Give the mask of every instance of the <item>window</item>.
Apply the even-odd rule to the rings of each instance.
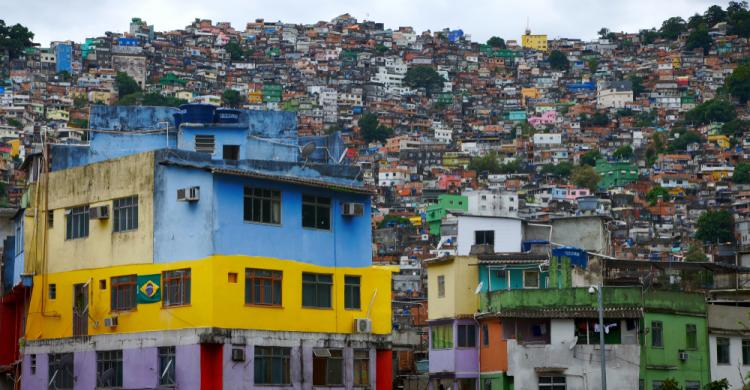
[[[476,329],[475,325],[458,325],[457,328],[458,335],[457,346],[461,348],[472,348],[476,346]]]
[[[685,390],[701,390],[699,381],[686,381],[685,384]]]
[[[214,153],[215,146],[214,135],[195,135],[195,152],[201,152],[210,154]]]
[[[331,199],[327,197],[320,197],[303,195],[302,212],[302,227],[326,230],[330,230],[330,217]]]
[[[482,332],[482,345],[486,347],[487,346],[489,346],[489,334],[488,325],[486,324],[482,324],[481,330]]]
[[[159,385],[171,387],[176,385],[176,371],[175,367],[176,363],[176,349],[174,346],[158,347],[159,373],[158,371],[159,379]]]
[[[190,305],[191,287],[191,269],[180,269],[182,270],[167,271],[163,273],[163,292],[162,296],[163,302],[163,306],[167,307],[171,306]]]
[[[74,389],[74,353],[60,353],[58,354],[48,354],[49,364],[48,379],[49,387],[53,389]]]
[[[662,385],[663,385],[663,381],[658,380],[654,380],[653,382],[652,380],[652,388],[653,390],[657,390],[661,389]]]
[[[437,278],[438,288],[438,297],[441,298],[445,297],[445,276],[440,274]]]
[[[338,349],[313,349],[313,385],[317,386],[343,385],[343,357],[342,350]]]
[[[353,359],[354,357],[353,367],[354,365],[354,386],[370,386],[369,369],[369,350],[363,349],[355,349]]]
[[[278,271],[257,269],[248,269],[246,271],[245,296],[245,303],[251,305],[281,306],[281,301],[282,291],[281,287],[282,281],[282,271]]]
[[[232,284],[236,284],[238,280],[238,274],[235,272],[230,272],[227,274],[228,278],[227,282]]]
[[[281,200],[280,191],[248,187],[244,187],[244,221],[271,224],[280,224]]]
[[[331,301],[332,275],[328,274],[323,274],[303,273],[303,287],[302,291],[303,295],[302,303],[303,307],[331,308]]]
[[[523,271],[523,284],[524,288],[539,288],[539,271]]]
[[[30,357],[30,370],[32,375],[34,375],[36,374],[37,362],[37,355],[35,354],[31,354]]]
[[[345,309],[360,309],[360,276],[345,276]]]
[[[661,321],[652,321],[651,326],[651,335],[652,347],[659,347],[659,348],[663,347],[663,325]]]
[[[539,390],[566,390],[566,378],[563,376],[540,376],[538,379],[539,386]]]
[[[240,149],[239,145],[223,145],[223,159],[226,160],[239,160],[239,155]]]
[[[742,364],[745,365],[750,365],[750,339],[743,339],[742,342]]]
[[[716,340],[716,346],[717,364],[730,364],[730,342],[729,338],[717,337]]]
[[[696,325],[692,324],[686,324],[686,349],[697,349],[697,332]]]
[[[114,217],[113,232],[119,232],[138,229],[138,195],[113,200],[113,215]]]
[[[53,228],[54,222],[54,212],[53,210],[49,210],[47,213],[47,227],[49,228]]]
[[[443,325],[435,325],[431,327],[431,339],[432,349],[448,349],[453,348],[453,329],[452,324],[445,324]]]
[[[67,240],[87,237],[89,233],[89,206],[82,206],[69,209],[66,210],[66,238]]]
[[[56,298],[56,284],[52,283],[53,284],[49,284],[48,293],[49,299],[51,300],[55,300]]]
[[[281,347],[259,346],[255,346],[254,353],[254,383],[260,385],[267,385],[278,384],[276,385],[290,384],[290,348]]]
[[[136,275],[129,275],[127,276],[113,277],[111,280],[111,311],[122,311],[136,309]]]
[[[478,245],[493,245],[494,247],[494,231],[490,230],[488,231],[475,231],[475,244]]]
[[[123,383],[123,371],[122,350],[116,350],[112,351],[96,351],[97,367],[97,387],[122,387]]]

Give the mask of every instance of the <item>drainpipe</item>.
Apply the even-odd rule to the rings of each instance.
[[[481,353],[480,349],[481,347],[481,343],[480,339],[482,334],[480,325],[477,319],[477,313],[473,313],[473,318],[477,326],[477,330],[480,337],[475,338],[477,353],[477,390],[481,389]]]

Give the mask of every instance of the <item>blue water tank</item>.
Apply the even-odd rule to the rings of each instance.
[[[180,109],[184,111],[181,122],[188,123],[201,123],[208,124],[213,123],[214,117],[214,113],[216,109],[215,105],[205,104],[185,104],[180,106]]]
[[[215,110],[214,117],[214,122],[222,124],[234,124],[239,123],[239,117],[240,119],[241,110],[224,108],[219,108]]]

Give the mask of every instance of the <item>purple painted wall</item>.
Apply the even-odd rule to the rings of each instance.
[[[31,372],[31,354],[27,354],[23,356],[21,389],[26,390],[46,389],[48,382],[48,355],[44,354],[36,354],[36,368],[34,373]]]
[[[177,388],[181,390],[200,390],[200,344],[194,344],[192,345],[176,346],[175,366],[177,384]]]
[[[158,348],[143,348],[141,349],[127,349],[123,350],[123,388],[153,388],[157,386],[158,382]]]
[[[225,344],[223,354],[223,388],[226,390],[238,390],[247,389],[253,383],[253,359],[252,348],[248,346],[234,346],[230,344]],[[235,347],[244,349],[246,358],[244,362],[238,362],[232,361],[232,351]]]
[[[435,373],[448,372],[455,373],[462,372],[456,377],[477,377],[479,369],[478,359],[479,361],[478,348],[455,348],[458,344],[458,325],[477,325],[473,320],[457,320],[452,322],[453,332],[453,342],[454,348],[448,349],[432,349],[431,331],[429,343],[430,347],[429,352],[429,373]],[[479,329],[477,329],[475,335],[475,345],[479,344]],[[433,324],[440,325],[445,324],[445,322]]]
[[[75,389],[94,389],[96,386],[96,351],[86,351],[84,352],[76,352],[74,356],[74,367]]]

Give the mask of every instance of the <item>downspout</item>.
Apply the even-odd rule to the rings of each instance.
[[[482,334],[480,325],[477,319],[477,313],[473,313],[473,319],[476,323],[478,332],[480,336],[475,340],[477,343],[476,347],[477,353],[477,390],[481,389],[481,379],[480,381],[481,375],[481,350],[480,350],[482,342],[477,339],[481,338]]]

